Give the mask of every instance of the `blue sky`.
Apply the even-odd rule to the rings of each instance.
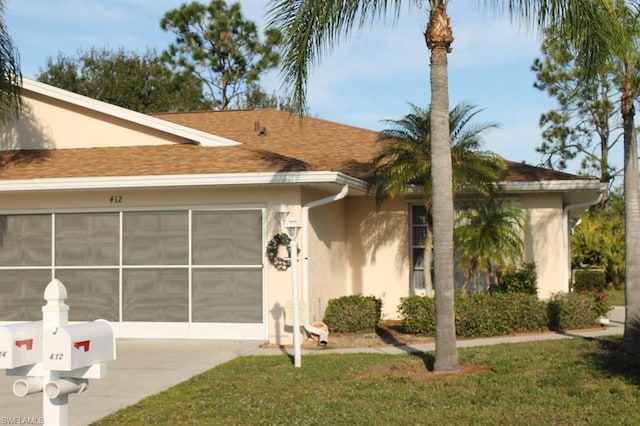
[[[533,87],[535,77],[529,66],[539,54],[539,40],[536,34],[509,22],[506,17],[498,17],[475,8],[476,0],[455,0],[450,2],[449,10],[455,39],[449,59],[450,106],[463,101],[477,105],[485,110],[477,116],[480,122],[497,122],[501,128],[485,134],[485,147],[511,160],[537,165],[541,157],[534,151],[541,141],[538,121],[541,114],[554,107],[554,101]],[[409,112],[408,102],[425,107],[429,102],[429,54],[422,34],[427,21],[427,10],[406,8],[397,23],[374,23],[344,40],[313,69],[308,88],[310,113],[317,117],[374,130],[385,128],[384,119],[397,119]],[[186,0],[8,0],[5,20],[20,51],[23,75],[33,78],[49,57],[55,57],[60,52],[74,56],[79,49],[88,50],[93,46],[142,51],[148,46],[162,51],[172,40],[171,35],[160,30],[159,23],[164,12],[180,6]],[[266,0],[241,0],[244,16],[264,28]],[[263,81],[274,90],[280,83],[275,72]]]

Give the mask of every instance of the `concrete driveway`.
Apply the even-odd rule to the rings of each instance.
[[[107,378],[91,380],[87,391],[69,396],[69,425],[86,425],[122,408],[134,404],[145,397],[160,392],[193,376],[242,355],[256,353],[260,342],[233,342],[178,340],[117,340],[117,360],[108,363]],[[42,412],[42,392],[20,398],[14,395],[12,389],[14,381],[21,377],[4,375],[4,371],[0,371],[0,424],[20,424],[41,422]]]

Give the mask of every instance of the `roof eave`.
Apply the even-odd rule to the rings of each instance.
[[[602,191],[606,190],[606,184],[600,182],[596,180],[550,180],[548,181],[536,181],[514,182],[503,182],[499,184],[500,189],[505,192],[561,192],[578,190],[585,191]]]
[[[0,180],[0,193],[5,193],[31,191],[49,191],[86,190],[140,188],[172,188],[187,187],[265,185],[302,185],[325,184],[347,185],[357,193],[364,194],[367,190],[367,183],[359,179],[337,172],[320,172],[229,173],[215,174],[164,175],[97,177],[51,178],[9,180]]]

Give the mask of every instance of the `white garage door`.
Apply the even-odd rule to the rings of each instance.
[[[0,216],[0,321],[28,321],[41,319],[44,289],[53,277],[63,282],[68,290],[69,319],[74,322],[103,318],[113,322],[120,337],[185,337],[235,339],[263,339],[265,335],[263,268],[263,210],[258,208],[234,209],[195,209],[7,215]]]

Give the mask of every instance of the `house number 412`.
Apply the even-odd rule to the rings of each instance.
[[[113,204],[117,204],[122,203],[123,199],[124,198],[120,195],[112,195],[110,198],[110,203]]]

